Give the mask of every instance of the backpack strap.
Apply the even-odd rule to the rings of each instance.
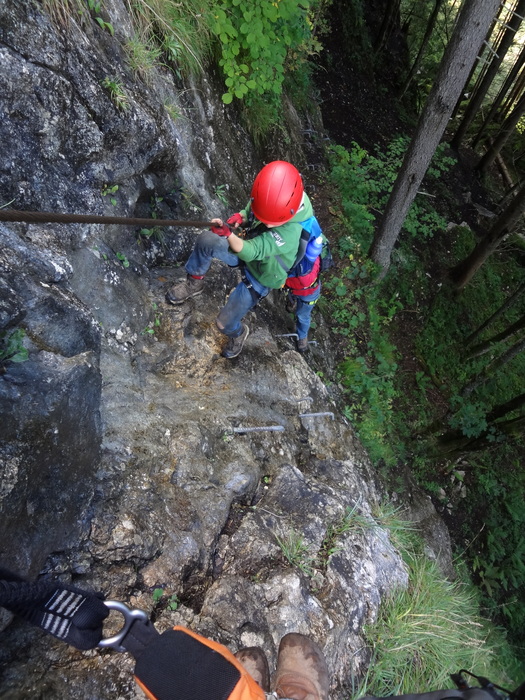
[[[303,259],[306,251],[307,246],[311,236],[310,232],[306,229],[302,228],[299,244],[298,250],[293,264],[289,267],[285,264],[282,258],[278,255],[275,256],[275,258],[279,264],[287,274]],[[298,222],[302,224],[304,222]]]

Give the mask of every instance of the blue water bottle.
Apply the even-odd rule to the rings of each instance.
[[[308,243],[306,249],[305,253],[305,257],[313,263],[321,253],[323,246],[323,238],[321,234],[315,238],[311,238]]]

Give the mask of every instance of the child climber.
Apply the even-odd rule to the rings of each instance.
[[[247,312],[273,289],[280,289],[286,284],[289,272],[296,260],[303,229],[302,223],[313,218],[312,204],[305,192],[301,174],[290,162],[275,161],[268,164],[258,173],[253,184],[250,201],[246,208],[230,217],[225,225],[220,218],[212,219],[213,228],[199,235],[194,248],[186,264],[187,279],[171,287],[165,296],[170,304],[178,304],[203,292],[204,278],[214,258],[234,267],[241,266],[243,279],[232,292],[216,319],[217,327],[229,340],[221,355],[231,359],[239,355],[249,334],[249,326],[242,321]],[[289,290],[296,300],[297,348],[301,353],[307,350],[311,311],[322,290],[318,281],[299,293],[294,289]],[[248,238],[242,238],[231,230],[248,225]]]

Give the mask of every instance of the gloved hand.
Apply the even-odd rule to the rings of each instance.
[[[243,223],[243,218],[241,214],[239,213],[235,213],[227,220],[227,224],[233,225],[236,228]]]
[[[212,232],[222,237],[228,237],[232,235],[232,231],[230,229],[227,224],[223,224],[220,226],[212,226],[211,229]]]

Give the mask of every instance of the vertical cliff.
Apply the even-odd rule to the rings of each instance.
[[[141,234],[137,228],[99,225],[0,224],[0,331],[7,337],[19,330],[29,359],[22,363],[4,362],[0,377],[1,563],[29,577],[52,574],[151,611],[160,630],[179,622],[232,646],[261,644],[273,661],[280,637],[289,630],[313,634],[325,646],[337,694],[343,694],[367,660],[360,633],[363,624],[375,618],[382,594],[407,580],[404,567],[386,532],[373,521],[381,496],[366,455],[338,410],[336,389],[328,390],[316,374],[330,355],[329,329],[319,316],[310,366],[281,335],[294,329],[277,292],[249,315],[251,331],[244,354],[232,362],[222,358],[214,317],[237,279],[237,272],[214,264],[203,295],[177,308],[164,304],[165,287],[184,275],[182,265],[199,230],[180,228]],[[307,125],[289,106],[290,134],[264,154],[257,154],[233,107],[224,107],[213,74],[185,82],[163,66],[143,80],[129,69],[122,43],[134,33],[126,8],[119,0],[104,3],[116,33],[113,37],[89,16],[58,24],[31,0],[4,0],[0,5],[0,143],[0,204],[28,210],[206,219],[227,212],[246,201],[249,185],[263,158],[289,158],[304,168],[307,189],[310,151],[301,146]],[[136,698],[129,659],[112,653],[79,653],[15,620],[2,633],[0,694],[6,698]],[[370,528],[340,528],[351,509],[369,519]],[[118,105],[105,85],[116,77],[126,94],[126,109]],[[234,433],[233,427],[283,426],[281,432]],[[301,540],[300,557],[290,562],[282,543]],[[314,412],[327,414],[318,418],[300,415]]]

